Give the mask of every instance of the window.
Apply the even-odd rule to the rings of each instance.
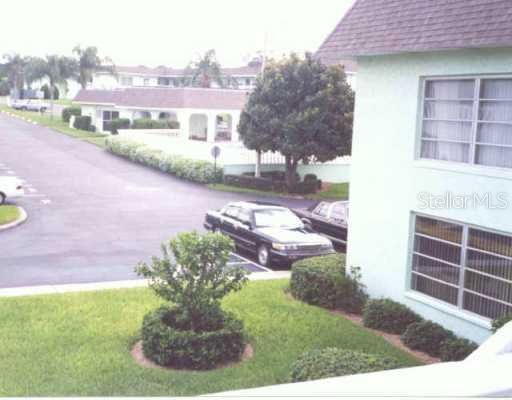
[[[144,78],[143,81],[143,85],[145,86],[149,86],[150,84],[150,79],[148,78]]]
[[[170,84],[171,83],[169,78],[163,77],[158,77],[158,85],[161,86],[169,86]]]
[[[327,218],[329,213],[330,205],[329,203],[325,202],[321,202],[315,209],[313,212],[313,213],[322,217]]]
[[[426,80],[424,86],[423,115],[421,135],[421,158],[433,159],[488,166],[512,168],[512,78],[475,78],[473,79],[453,79]]]
[[[263,227],[286,228],[293,229],[298,228],[303,226],[301,220],[293,213],[290,210],[282,208],[269,208],[267,209],[262,209],[254,211],[254,215],[255,225],[258,227]]]
[[[331,214],[332,218],[332,219],[340,221],[347,221],[348,217],[348,203],[340,202],[335,202],[333,206]]]
[[[103,120],[107,120],[109,121],[115,119],[119,119],[119,112],[117,111],[103,111]]]
[[[411,273],[412,277],[411,284],[412,289],[482,316],[492,319],[512,311],[512,236],[503,235],[466,225],[442,221],[420,216],[415,216],[415,225]]]
[[[230,218],[237,219],[238,217],[238,215],[241,209],[239,207],[235,206],[228,206],[223,210],[222,214]]]

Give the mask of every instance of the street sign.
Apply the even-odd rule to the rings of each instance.
[[[212,157],[216,159],[217,158],[220,156],[221,151],[220,147],[215,145],[215,146],[212,147],[211,152]]]

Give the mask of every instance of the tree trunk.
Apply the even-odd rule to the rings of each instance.
[[[261,150],[256,150],[256,156],[255,173],[255,177],[260,178],[261,176]]]
[[[54,107],[54,85],[50,83],[49,87],[50,93],[50,119],[53,119]]]
[[[285,171],[286,185],[288,189],[288,191],[292,191],[295,186],[296,186],[297,182],[297,172],[296,174],[297,167],[297,163],[293,158],[292,156],[286,154],[285,159],[285,167],[286,167]]]

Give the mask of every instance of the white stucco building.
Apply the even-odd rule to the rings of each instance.
[[[406,304],[426,318],[442,324],[459,335],[481,342],[490,335],[490,323],[493,318],[512,311],[512,17],[512,2],[504,0],[440,1],[358,0],[318,51],[318,56],[330,64],[350,56],[358,62],[358,73],[352,158],[347,264],[362,267],[363,280],[371,297],[388,297]]]

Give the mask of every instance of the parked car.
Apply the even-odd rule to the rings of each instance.
[[[346,251],[348,219],[349,201],[325,202],[326,201],[317,203],[306,209],[293,209],[294,213],[300,218],[306,227],[310,227],[314,231],[320,233],[329,239],[342,251]]]
[[[6,176],[0,176],[0,205],[4,204],[7,199],[10,198],[20,197],[24,195],[24,192],[22,184],[20,180],[14,177]]]
[[[297,260],[309,257],[329,254],[334,252],[333,246],[330,240],[307,229],[299,218],[288,208],[270,204],[251,202],[231,202],[219,211],[211,211],[207,212],[204,225],[207,230],[221,232],[231,237],[239,248],[243,249],[255,255],[259,264],[266,266],[277,264],[283,264],[288,265]]]
[[[15,100],[12,104],[12,108],[19,110],[25,110],[32,111],[45,112],[48,108],[48,104],[45,103],[40,100],[36,99],[18,99],[20,100]]]

